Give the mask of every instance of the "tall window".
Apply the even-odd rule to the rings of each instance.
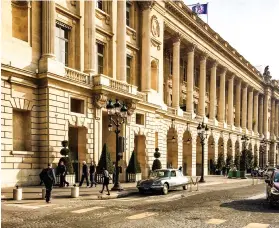
[[[131,4],[128,0],[126,3],[126,24],[127,26],[131,26],[131,7],[132,9]]]
[[[127,54],[127,58],[126,62],[127,60],[126,67],[126,76],[127,78],[126,77],[127,83],[131,84],[131,71],[132,61],[132,57],[128,55]]]
[[[105,10],[103,8],[103,0],[97,0],[96,5],[97,3],[97,8],[101,10]]]
[[[97,48],[96,46],[97,52],[97,62],[98,70],[98,74],[103,74],[104,62],[104,45],[99,43],[96,44]]]
[[[56,31],[55,48],[56,56],[57,60],[68,66],[68,55],[69,37],[69,29],[68,29],[63,26],[59,24],[56,24]]]

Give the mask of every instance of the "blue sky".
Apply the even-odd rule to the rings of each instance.
[[[221,37],[227,41],[245,58],[253,65],[262,72],[265,66],[268,65],[272,76],[275,79],[279,79],[279,0],[208,0],[206,1],[184,0],[185,4],[188,5],[198,3],[209,3],[208,8],[208,23],[212,29],[214,29]],[[199,16],[206,22],[206,15]]]

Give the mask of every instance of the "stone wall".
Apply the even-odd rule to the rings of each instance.
[[[38,133],[38,128],[37,96],[38,91],[35,86],[30,83],[30,86],[23,86],[15,83],[11,77],[9,81],[2,78],[1,83],[1,150],[2,186],[13,186],[17,184],[21,185],[38,183],[39,161],[39,152],[38,148],[39,140],[37,133]],[[21,123],[25,121],[25,125]]]

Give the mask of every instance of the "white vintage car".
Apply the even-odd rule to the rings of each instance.
[[[140,193],[142,193],[150,191],[160,191],[165,195],[167,194],[169,190],[174,189],[178,187],[183,187],[183,191],[187,189],[189,183],[189,179],[185,176],[183,176],[182,172],[176,169],[157,169],[159,170],[152,171],[148,179],[142,180],[137,182],[137,187]]]

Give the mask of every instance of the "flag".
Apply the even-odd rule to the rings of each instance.
[[[200,3],[196,4],[193,6],[192,7],[192,11],[196,13],[197,14],[207,14],[208,12],[208,4],[198,4]]]

